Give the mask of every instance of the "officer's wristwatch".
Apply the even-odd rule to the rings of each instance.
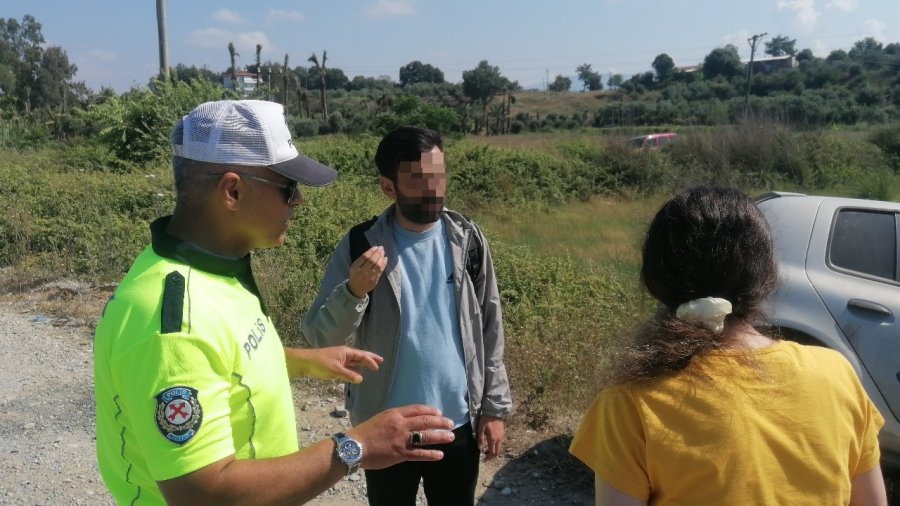
[[[349,475],[353,473],[358,469],[363,456],[363,445],[348,435],[343,433],[336,433],[330,437],[336,442],[335,454],[340,461],[347,465],[348,469],[346,474]]]

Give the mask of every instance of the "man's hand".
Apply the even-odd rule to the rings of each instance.
[[[384,248],[381,246],[374,246],[365,252],[351,264],[348,278],[347,287],[351,294],[358,298],[363,298],[376,286],[387,264],[387,258],[384,253]]]
[[[291,378],[303,375],[324,379],[337,379],[356,384],[362,382],[362,375],[357,371],[362,367],[376,372],[384,358],[374,353],[346,346],[336,346],[316,349],[285,348],[285,353],[289,375]]]
[[[348,433],[363,445],[363,459],[360,467],[367,469],[381,469],[407,460],[418,461],[436,461],[443,458],[443,451],[419,448],[424,445],[443,444],[453,441],[453,421],[442,416],[439,410],[423,405],[410,405],[384,411],[352,429]],[[413,432],[420,432],[421,440],[419,445],[412,447],[410,437]]]
[[[480,450],[486,453],[485,460],[491,460],[499,454],[502,448],[502,443],[505,438],[505,428],[503,419],[491,416],[483,415],[479,417],[477,434],[478,446]]]

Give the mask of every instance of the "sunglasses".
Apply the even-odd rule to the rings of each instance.
[[[299,198],[302,200],[302,194],[296,181],[291,181],[288,183],[281,183],[246,173],[231,171],[234,173],[251,180],[271,186],[281,189],[285,197],[287,204],[290,204]],[[219,177],[225,173],[215,173],[207,175],[211,177]]]

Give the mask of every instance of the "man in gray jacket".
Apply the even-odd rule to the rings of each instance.
[[[464,216],[443,207],[447,184],[441,136],[433,131],[403,126],[387,134],[379,145],[374,159],[380,174],[380,190],[395,203],[373,220],[356,225],[339,243],[329,262],[317,298],[303,320],[303,333],[313,346],[320,347],[349,343],[382,356],[385,360],[378,372],[364,372],[364,382],[347,385],[347,404],[353,424],[361,423],[383,409],[417,402],[439,408],[446,417],[454,420],[454,442],[433,447],[445,453],[441,462],[410,462],[366,473],[369,505],[414,505],[420,478],[430,505],[473,505],[481,450],[489,460],[500,452],[505,430],[503,419],[511,410],[509,383],[503,361],[504,335],[499,295],[489,248],[478,227]],[[409,445],[421,445],[420,435],[412,433]]]

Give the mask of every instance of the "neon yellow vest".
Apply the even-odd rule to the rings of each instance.
[[[166,217],[152,224],[153,244],[141,253],[107,305],[96,329],[94,362],[98,461],[103,479],[118,503],[165,504],[155,482],[182,476],[232,455],[239,459],[270,458],[298,452],[295,417],[282,344],[257,292],[248,258],[236,260],[213,256],[164,233]]]

